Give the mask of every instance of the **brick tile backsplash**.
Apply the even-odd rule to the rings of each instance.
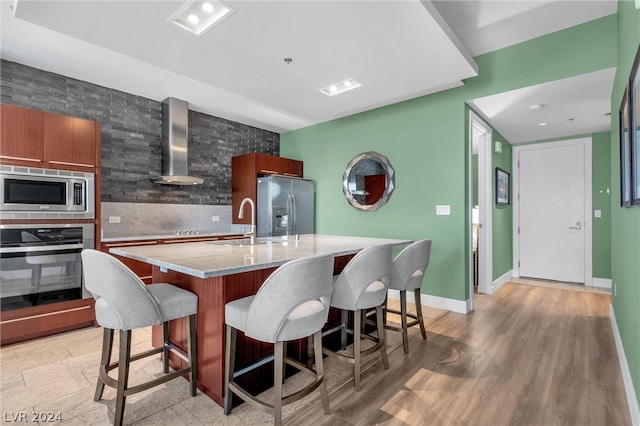
[[[101,125],[102,202],[201,204],[206,205],[231,205],[231,157],[249,152],[255,151],[279,155],[279,134],[228,120],[189,110],[189,174],[204,178],[204,185],[179,187],[154,184],[149,179],[161,175],[161,100],[154,100],[96,85],[9,61],[0,60],[1,102],[49,112],[99,121]]]

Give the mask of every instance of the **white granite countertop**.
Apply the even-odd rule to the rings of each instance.
[[[382,244],[404,245],[412,242],[411,240],[308,234],[299,236],[298,240],[293,237],[277,237],[269,239],[258,239],[258,243],[254,245],[248,244],[248,240],[238,240],[180,243],[167,245],[133,246],[109,249],[111,253],[140,261],[200,278],[206,278],[227,275],[279,266],[290,260],[310,255],[329,254],[336,256],[353,254],[367,247]]]
[[[136,241],[176,239],[180,238],[185,239],[203,237],[222,237],[239,235],[239,232],[214,232],[210,233],[186,234],[169,233],[141,234],[102,238],[101,242],[107,243],[111,242],[132,241]]]

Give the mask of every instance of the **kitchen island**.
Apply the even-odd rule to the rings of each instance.
[[[339,273],[353,256],[362,249],[379,244],[406,245],[412,241],[408,240],[310,234],[306,235],[260,239],[253,245],[247,240],[211,241],[148,246],[130,246],[110,249],[111,253],[153,265],[153,282],[169,283],[198,294],[197,354],[198,358],[197,379],[198,388],[219,404],[223,404],[224,358],[224,307],[227,302],[255,294],[266,278],[279,266],[290,260],[311,255],[330,254],[334,256],[334,274]],[[239,332],[236,366],[241,369],[273,353],[272,345],[247,339]],[[185,318],[170,322],[170,341],[186,349],[186,335]],[[253,383],[269,382],[269,370],[258,370],[253,374],[249,373],[244,380]],[[294,354],[305,354],[305,341],[301,340],[298,345],[289,344],[289,350]],[[153,346],[161,346],[161,330],[157,325],[153,331]],[[182,368],[184,361],[177,357],[170,360],[173,368]]]

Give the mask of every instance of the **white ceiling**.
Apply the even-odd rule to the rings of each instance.
[[[270,130],[284,132],[461,85],[463,80],[477,75],[477,66],[471,57],[616,12],[617,1],[569,0],[437,1],[401,0],[284,0],[226,1],[236,12],[200,38],[166,21],[181,5],[183,1],[18,0],[15,17],[10,8],[12,1],[0,0],[2,27],[0,56],[5,59],[160,101],[169,96],[188,100],[191,109]],[[364,87],[329,98],[317,90],[345,78],[356,78]],[[481,114],[490,117],[483,109],[491,100],[476,100]],[[578,93],[565,90],[567,106]],[[503,132],[501,127],[491,122],[506,137],[510,130]],[[294,59],[289,66],[284,61],[285,56]],[[581,86],[580,95],[592,88]]]
[[[616,13],[618,0],[434,0],[434,5],[473,57],[580,24],[608,15]]]
[[[610,130],[610,100],[615,74],[615,67],[604,70],[538,85],[515,90],[472,100],[468,103],[477,111],[512,144],[569,136],[601,132]],[[531,105],[543,105],[540,110],[530,110]],[[539,123],[548,123],[541,127]]]

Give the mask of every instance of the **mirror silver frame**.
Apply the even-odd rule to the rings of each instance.
[[[348,202],[357,209],[363,211],[376,211],[387,203],[395,188],[395,170],[391,165],[387,157],[374,151],[371,151],[359,154],[349,162],[343,175],[343,192]],[[381,164],[386,176],[386,182],[384,193],[376,203],[368,205],[359,203],[354,197],[349,188],[349,177],[353,168],[361,161],[366,159],[373,160]]]

